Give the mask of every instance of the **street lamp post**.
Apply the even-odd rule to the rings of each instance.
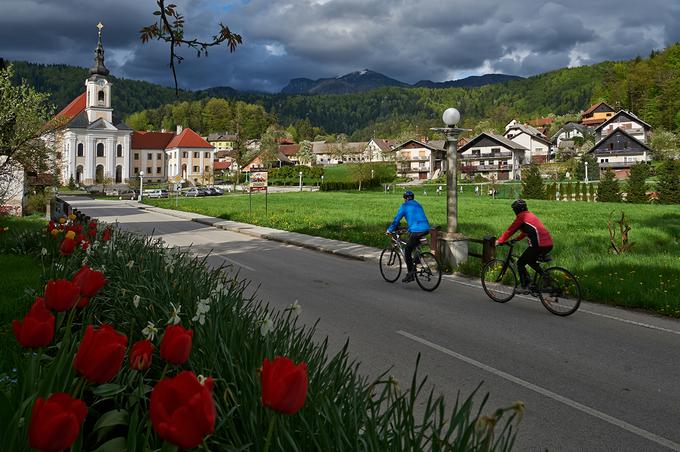
[[[299,191],[302,191],[302,176],[303,174],[301,170],[299,173]]]
[[[374,177],[374,171],[375,170],[371,169],[371,179],[375,178]]]
[[[585,170],[585,183],[588,183],[588,162],[586,161],[584,162]]]
[[[446,163],[447,185],[447,228],[445,236],[443,239],[445,243],[445,259],[449,264],[452,269],[463,263],[467,260],[467,251],[468,246],[464,236],[457,231],[458,220],[457,209],[458,192],[457,187],[457,142],[461,133],[469,130],[456,127],[460,120],[460,114],[458,110],[454,108],[450,108],[444,111],[442,118],[446,127],[442,128],[433,128],[430,130],[441,132],[445,135],[446,141],[445,147],[447,156]]]
[[[323,185],[324,177],[324,175],[321,175],[321,185]]]
[[[140,187],[139,198],[139,202],[142,202],[143,198],[143,181],[144,171],[140,171],[139,175],[140,179]]]

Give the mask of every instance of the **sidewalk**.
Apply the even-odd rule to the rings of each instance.
[[[143,204],[135,203],[130,204],[140,209],[163,214],[234,232],[293,245],[357,260],[378,262],[382,250],[362,245],[298,233],[285,231],[222,219],[201,214],[156,207]]]

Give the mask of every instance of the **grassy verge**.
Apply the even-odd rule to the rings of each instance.
[[[7,372],[15,366],[14,360],[19,348],[13,335],[11,323],[13,319],[21,318],[34,300],[25,292],[26,288],[35,288],[40,281],[42,270],[38,260],[32,256],[16,255],[17,251],[12,249],[20,237],[34,232],[42,228],[45,223],[39,216],[22,218],[12,217],[0,217],[0,229],[4,229],[0,234],[0,288],[0,349],[0,374]],[[4,231],[5,226],[10,229]]]
[[[579,279],[586,299],[629,307],[652,310],[665,315],[680,317],[680,215],[676,206],[545,201],[531,200],[528,206],[540,217],[555,238],[554,263],[569,268]],[[147,200],[153,205],[200,213],[217,217],[378,247],[386,245],[384,232],[402,201],[398,194],[343,192],[269,194],[268,215],[265,215],[263,195],[253,195],[251,216],[248,195],[235,195],[216,198],[180,199],[175,208],[175,200]],[[499,236],[514,218],[508,200],[474,196],[470,190],[459,197],[459,230],[470,237]],[[629,235],[634,244],[631,251],[623,255],[611,254],[607,224],[611,212],[619,215],[623,210],[632,228]],[[423,196],[417,193],[417,200],[423,204],[432,225],[446,225],[446,196]],[[472,275],[480,274],[479,260],[473,259],[460,270]]]

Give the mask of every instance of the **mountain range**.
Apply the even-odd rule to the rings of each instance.
[[[307,78],[299,78],[291,79],[287,85],[281,90],[281,94],[342,94],[363,92],[382,87],[398,87],[407,88],[411,87],[442,88],[462,87],[469,88],[521,79],[522,77],[503,74],[487,74],[480,76],[473,76],[462,79],[442,82],[433,82],[429,80],[422,80],[413,85],[408,84],[368,69],[364,69],[333,78],[322,78],[315,80]]]

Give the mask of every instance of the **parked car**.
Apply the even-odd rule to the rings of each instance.
[[[122,199],[129,200],[134,200],[138,199],[139,195],[139,194],[138,190],[126,190],[119,192],[118,198]]]
[[[144,192],[144,196],[146,196],[150,198],[168,198],[168,191],[165,189],[155,189],[153,190],[145,190]]]
[[[189,197],[193,197],[204,196],[200,190],[198,188],[194,187],[193,187],[184,192],[184,196]]]
[[[216,191],[215,195],[222,195],[224,194],[224,190],[218,187],[215,187],[212,189]]]
[[[215,196],[223,194],[223,191],[220,190],[214,187],[213,187],[206,188],[206,192],[207,190],[209,196]]]
[[[198,188],[199,194],[200,192],[199,196],[210,196],[211,194],[208,188]]]

